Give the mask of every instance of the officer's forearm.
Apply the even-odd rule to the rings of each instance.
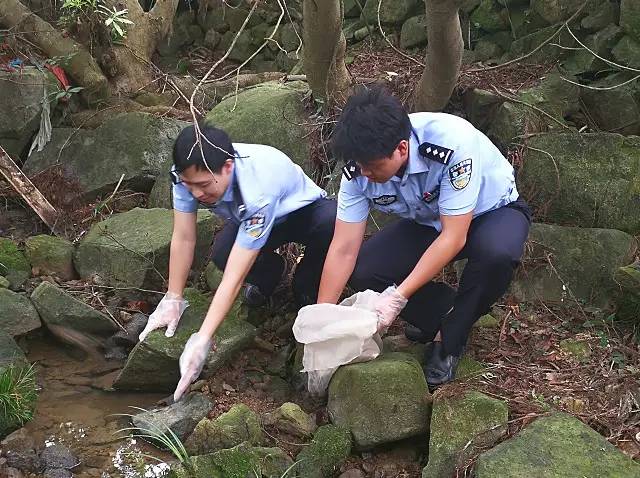
[[[462,249],[465,243],[465,237],[461,238],[454,236],[447,236],[441,234],[424,253],[412,271],[398,287],[398,292],[406,298],[410,298],[414,293],[437,275]]]
[[[200,332],[209,336],[213,335],[231,308],[249,271],[253,265],[260,251],[261,250],[254,250],[244,249],[236,245],[234,245],[227,261],[222,280],[215,293],[204,321],[200,328]]]
[[[325,262],[320,283],[317,302],[320,303],[330,303],[335,304],[339,298],[355,266],[357,255],[357,251],[354,253],[348,253],[342,252],[332,245],[328,252]]]
[[[188,276],[193,261],[195,246],[195,241],[175,239],[171,242],[170,250],[169,273],[168,291],[182,297],[182,295]]]

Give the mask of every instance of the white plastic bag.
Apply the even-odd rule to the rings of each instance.
[[[374,305],[379,293],[368,290],[356,294],[342,301],[339,305],[329,304],[316,304],[303,307],[299,312],[293,327],[293,332],[297,341],[304,344],[303,371],[308,373],[308,389],[311,394],[323,394],[326,389],[333,374],[341,365],[372,360],[380,354],[382,349],[382,342],[377,331],[378,319]]]

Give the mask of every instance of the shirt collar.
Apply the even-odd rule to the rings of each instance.
[[[391,179],[391,181],[400,182],[403,184],[407,181],[409,175],[423,173],[429,171],[428,162],[419,154],[419,139],[416,132],[412,128],[412,133],[409,139],[409,155],[406,168],[402,178],[394,175]]]
[[[233,202],[234,198],[233,191],[236,178],[235,176],[236,164],[234,160],[233,168],[230,175],[230,180],[228,185],[225,191],[220,199],[216,203],[216,206],[223,202]]]

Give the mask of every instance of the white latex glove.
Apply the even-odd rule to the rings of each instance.
[[[173,336],[177,327],[182,314],[189,304],[187,300],[173,293],[167,292],[158,305],[153,313],[149,317],[148,321],[144,329],[139,336],[139,341],[143,341],[151,331],[166,326],[165,336],[169,337]]]
[[[380,294],[375,304],[375,308],[378,315],[378,332],[383,332],[392,324],[406,305],[408,301],[404,296],[400,294],[395,286],[390,286]]]
[[[212,349],[215,350],[215,345],[211,337],[208,337],[198,332],[191,335],[186,343],[179,360],[181,378],[174,393],[174,401],[178,401],[188,389],[192,382],[196,380],[200,374],[203,368],[209,353]]]

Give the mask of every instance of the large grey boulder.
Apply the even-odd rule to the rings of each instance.
[[[42,152],[34,152],[24,165],[24,171],[31,175],[60,163],[65,178],[77,183],[82,190],[84,198],[91,199],[101,194],[111,193],[124,173],[124,179],[121,188],[128,188],[136,191],[149,192],[156,178],[168,174],[174,140],[187,123],[182,121],[136,112],[114,116],[95,129],[54,128],[51,140]],[[64,199],[71,200],[75,193]]]
[[[633,136],[625,137],[617,134],[605,133],[578,134],[574,133],[543,133],[529,138],[523,161],[523,166],[518,175],[519,190],[529,201],[538,214],[538,220],[576,226],[619,229],[636,235],[640,230],[640,210],[637,206],[640,199],[640,189],[636,186],[640,180],[640,137]]]
[[[39,129],[43,97],[45,92],[50,93],[57,91],[57,82],[51,74],[41,72],[34,67],[27,67],[13,72],[0,71],[0,144],[14,159],[18,159],[26,152],[33,136]]]
[[[132,350],[124,367],[114,382],[113,387],[119,390],[152,391],[174,391],[180,377],[178,360],[189,337],[198,330],[208,309],[211,298],[195,290],[187,289],[184,294],[190,305],[185,311],[180,321],[177,331],[173,337],[165,337],[163,329],[150,333],[143,342],[139,342]],[[246,321],[246,309],[237,301],[215,334],[217,350],[209,354],[203,375],[208,377],[230,360],[240,351],[252,343],[256,333],[255,327]]]
[[[233,142],[265,144],[276,148],[285,153],[308,173],[313,169],[310,163],[310,145],[306,139],[308,132],[303,125],[309,121],[302,101],[309,91],[306,83],[294,82],[283,84],[276,82],[269,82],[245,89],[236,96],[232,95],[223,100],[210,111],[206,118],[208,124],[224,129],[230,136]]]
[[[330,382],[327,407],[332,423],[350,430],[357,446],[364,449],[418,435],[427,433],[429,428],[429,418],[431,407],[431,399],[421,366],[411,355],[400,353],[389,353],[369,362],[347,365],[338,369]]]
[[[127,212],[114,215],[103,221],[94,225],[78,245],[74,255],[74,262],[76,269],[82,278],[87,279],[96,277],[111,285],[144,288],[161,288],[168,275],[169,255],[173,224],[173,211],[162,209],[144,209],[136,208]],[[194,258],[194,268],[198,268],[207,256],[214,234],[221,221],[206,210],[199,210],[197,216],[197,240]]]
[[[635,0],[621,0],[620,5],[620,25],[628,35],[640,41],[640,4]]]
[[[562,413],[557,413],[547,417],[539,418],[514,437],[498,445],[494,448],[482,454],[478,459],[476,469],[476,478],[510,478],[533,477],[560,478],[605,477],[614,478],[637,478],[640,474],[640,466],[611,444],[602,436],[572,416]]]
[[[183,399],[165,408],[148,410],[137,414],[132,417],[132,424],[146,434],[148,430],[166,433],[170,430],[182,441],[186,439],[188,435],[192,433],[197,424],[213,409],[213,403],[206,396],[200,393],[194,393],[187,396]]]
[[[67,328],[81,332],[102,335],[108,335],[120,330],[113,320],[49,282],[44,281],[32,292],[31,299],[45,324]]]
[[[559,304],[588,303],[602,308],[613,307],[618,297],[619,286],[614,279],[615,272],[622,266],[626,266],[633,260],[637,247],[635,237],[618,230],[569,227],[546,224],[534,224],[530,233],[528,246],[523,265],[512,285],[511,290],[519,300]]]
[[[23,295],[4,288],[0,288],[0,330],[12,336],[19,336],[41,327],[41,323],[40,318],[36,309],[27,297]]]
[[[562,125],[567,125],[566,118],[577,113],[580,107],[579,98],[580,88],[563,80],[563,76],[556,72],[552,72],[537,86],[519,92],[514,101],[503,101],[501,105],[496,108],[486,132],[487,136],[503,151],[509,150],[513,142],[521,142],[522,135],[543,131],[552,130],[567,131]]]

